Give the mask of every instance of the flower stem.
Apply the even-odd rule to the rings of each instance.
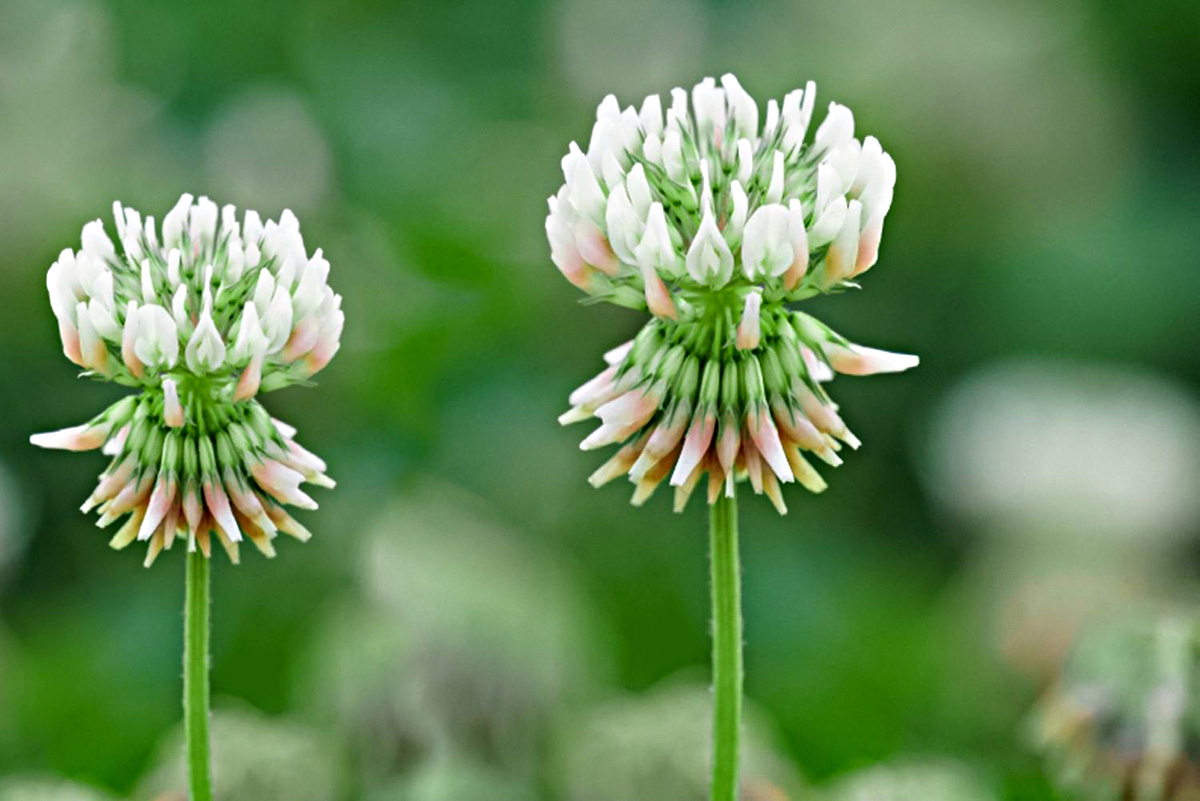
[[[738,773],[743,673],[742,640],[742,624],[736,499],[727,497],[722,494],[710,508],[710,551],[713,630],[713,679],[714,689],[712,778],[711,801],[736,801],[738,794]]]
[[[208,678],[210,623],[210,560],[198,549],[188,553],[185,598],[184,693],[183,701],[187,750],[189,801],[212,801],[212,786],[209,735],[209,682]]]

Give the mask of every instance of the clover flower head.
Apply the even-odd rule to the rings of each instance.
[[[1138,609],[1090,624],[1078,639],[1057,678],[1037,707],[1031,725],[1032,744],[1041,752],[1054,779],[1081,798],[1120,798],[1135,801],[1183,801],[1200,797],[1200,759],[1196,746],[1200,725],[1195,699],[1200,680],[1200,642],[1194,609],[1159,612]]]
[[[154,219],[114,202],[116,244],[98,219],[83,226],[80,250],[64,249],[47,273],[47,286],[65,355],[88,375],[134,388],[140,393],[125,397],[83,425],[30,437],[37,446],[81,451],[100,448],[114,460],[82,508],[99,510],[101,527],[128,516],[109,544],[121,549],[135,540],[148,541],[147,566],[180,535],[209,556],[213,532],[236,563],[243,533],[267,556],[275,554],[271,542],[279,530],[305,540],[310,534],[282,508],[283,503],[310,509],[317,505],[299,486],[305,482],[331,487],[323,461],[294,442],[295,429],[271,417],[256,399],[257,394],[310,380],[338,351],[344,320],[340,297],[327,284],[329,266],[320,249],[309,255],[296,218],[290,211],[264,223],[256,212],[247,210],[239,223],[235,208],[185,193],[157,227]]]
[[[590,479],[595,486],[627,473],[635,483],[634,504],[641,504],[668,475],[681,510],[703,473],[709,475],[709,503],[744,476],[782,512],[786,511],[778,484],[797,481],[816,493],[826,486],[801,451],[837,466],[841,443],[858,446],[822,386],[835,372],[856,375],[905,370],[917,364],[917,357],[857,346],[789,303],[858,286],[854,280],[875,264],[896,180],[895,163],[874,137],[856,138],[852,112],[835,102],[810,137],[816,90],[812,82],[767,105],[765,115],[733,75],[704,79],[690,91],[674,88],[667,108],[658,94],[624,110],[611,94],[601,102],[586,152],[573,142],[562,162],[564,184],[550,200],[546,226],[552,259],[562,274],[593,299],[649,311],[654,317],[634,340],[608,354],[608,369],[573,393],[563,424],[598,416],[602,426],[583,441],[583,449],[628,443]]]

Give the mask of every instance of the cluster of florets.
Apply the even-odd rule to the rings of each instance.
[[[264,553],[273,553],[270,541],[280,529],[303,538],[308,534],[274,502],[315,509],[315,503],[298,488],[305,481],[331,486],[322,461],[293,442],[293,429],[270,418],[254,397],[259,393],[307,381],[337,353],[344,321],[340,298],[327,284],[329,264],[319,249],[309,257],[295,216],[289,211],[264,224],[256,212],[248,210],[239,224],[234,208],[185,194],[163,220],[160,235],[153,218],[114,203],[119,251],[98,219],[83,226],[81,250],[65,249],[47,273],[47,286],[66,356],[90,375],[141,389],[141,396],[122,399],[87,424],[31,438],[39,446],[77,450],[103,448],[114,460],[83,509],[99,506],[101,527],[127,514],[131,517],[112,540],[116,548],[136,539],[150,541],[147,565],[180,534],[209,554],[209,532],[215,532],[235,560],[244,531]]]
[[[719,84],[708,77],[689,93],[677,87],[665,115],[658,95],[647,97],[640,109],[621,109],[612,95],[601,102],[586,154],[573,142],[562,163],[565,184],[550,200],[546,228],[554,262],[566,278],[594,298],[649,311],[656,317],[629,347],[609,353],[609,369],[574,393],[563,423],[598,416],[603,426],[583,442],[585,448],[632,440],[592,478],[595,484],[627,472],[638,486],[633,500],[640,503],[668,473],[681,506],[704,471],[710,475],[710,503],[722,485],[731,494],[735,478],[745,476],[784,510],[777,483],[798,480],[816,492],[825,485],[798,452],[803,449],[834,465],[841,442],[858,446],[820,385],[836,371],[858,375],[909,369],[917,358],[855,346],[811,317],[789,310],[787,303],[848,287],[876,262],[884,219],[892,203],[896,164],[875,138],[855,139],[852,112],[835,102],[810,141],[807,136],[815,104],[814,83],[769,103],[760,128],[758,106],[731,74]]]
[[[705,315],[713,291],[738,295],[746,303],[796,300],[836,288],[870,268],[876,261],[884,220],[892,201],[896,175],[895,164],[874,137],[855,139],[853,114],[834,102],[810,143],[806,139],[815,103],[815,84],[788,94],[781,105],[770,100],[761,130],[757,105],[732,75],[725,75],[719,87],[708,77],[689,93],[677,87],[665,115],[658,94],[647,97],[640,109],[621,109],[611,94],[600,105],[586,154],[573,142],[562,162],[565,184],[550,201],[546,227],[554,261],[567,279],[594,297],[649,310],[660,318],[682,320]]]
[[[702,476],[708,474],[707,500],[711,504],[722,490],[731,495],[736,478],[747,477],[755,493],[765,493],[780,513],[787,512],[778,484],[796,481],[814,493],[824,491],[826,484],[801,451],[808,451],[833,467],[842,463],[838,453],[844,443],[856,448],[860,444],[821,385],[837,372],[856,375],[903,370],[915,363],[916,358],[853,345],[809,315],[781,307],[763,311],[760,337],[754,349],[730,348],[731,322],[684,325],[650,321],[633,340],[605,354],[608,368],[570,395],[571,409],[559,418],[563,425],[597,416],[602,424],[580,444],[586,450],[630,440],[588,479],[596,487],[626,473],[636,485],[632,503],[641,505],[667,477],[675,490],[675,510],[681,512]]]

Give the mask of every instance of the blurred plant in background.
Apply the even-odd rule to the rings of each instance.
[[[829,801],[995,801],[997,794],[967,766],[950,760],[924,759],[920,760],[906,759],[866,769],[839,781],[823,798]]]
[[[1043,700],[1033,723],[1033,737],[1066,787],[1077,788],[1087,799],[1126,799],[1130,801],[1181,801],[1200,798],[1200,771],[1196,750],[1200,735],[1200,709],[1196,695],[1200,688],[1200,646],[1195,615],[1178,614],[1130,615],[1091,628],[1077,643],[1056,683]]]
[[[252,710],[228,704],[212,720],[214,797],[226,801],[260,801],[277,798],[292,801],[327,801],[337,796],[339,761],[338,751],[326,736],[294,721],[270,718]],[[183,732],[178,730],[164,739],[156,759],[139,785],[136,797],[158,801],[187,801]]]
[[[985,607],[992,644],[1016,669],[1044,681],[1059,667],[1080,626],[1099,616],[1115,614],[1137,599],[1179,600],[1188,594],[1189,572],[1184,566],[1189,541],[1200,524],[1200,496],[1195,492],[1200,471],[1200,405],[1179,386],[1141,371],[1047,360],[1010,360],[973,373],[944,397],[931,423],[929,490],[956,517],[976,530],[981,541],[963,578],[963,590]]]
[[[658,798],[682,801],[703,801],[709,797],[708,755],[711,745],[711,691],[707,682],[671,678],[640,697],[609,700],[597,705],[568,727],[566,738],[567,786],[564,797],[570,801],[607,801],[611,799]],[[747,711],[742,748],[741,798],[747,801],[775,801],[803,797],[795,768],[782,755],[757,709]]]
[[[82,785],[55,779],[16,777],[0,779],[0,801],[114,801],[112,796]]]
[[[331,613],[312,649],[313,676],[300,691],[349,746],[360,782],[368,786],[385,785],[388,777],[426,763],[432,772],[412,781],[414,794],[433,793],[450,765],[474,766],[479,775],[464,784],[487,783],[489,772],[527,794],[548,777],[538,769],[554,757],[553,743],[548,734],[569,703],[583,700],[591,683],[607,675],[610,669],[596,643],[595,625],[569,571],[533,546],[518,541],[490,515],[485,504],[458,489],[428,478],[416,480],[382,509],[363,537],[357,573],[362,594]]]

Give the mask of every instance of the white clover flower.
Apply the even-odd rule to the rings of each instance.
[[[340,298],[328,285],[329,264],[319,249],[309,257],[295,216],[288,211],[265,225],[257,213],[248,210],[239,226],[235,208],[185,194],[163,219],[160,237],[153,218],[114,203],[117,248],[99,219],[84,225],[80,251],[64,250],[47,272],[47,287],[66,356],[89,374],[140,390],[118,402],[84,425],[30,437],[39,446],[85,451],[102,447],[114,460],[83,508],[99,508],[101,527],[129,515],[110,544],[120,549],[135,539],[149,542],[148,565],[179,536],[186,536],[190,548],[210,554],[210,532],[215,534],[236,562],[243,533],[264,553],[274,555],[271,541],[279,530],[305,540],[310,535],[280,505],[317,506],[298,486],[304,482],[331,487],[323,462],[294,442],[295,430],[272,418],[254,398],[258,393],[305,382],[326,366],[338,349],[344,320]]]
[[[916,365],[916,357],[859,347],[788,304],[857,286],[853,281],[875,263],[897,176],[894,162],[874,137],[857,140],[852,111],[835,102],[810,137],[817,88],[812,82],[767,105],[760,128],[760,108],[733,75],[705,79],[688,92],[676,87],[666,112],[657,94],[623,111],[613,95],[601,102],[586,152],[573,142],[562,162],[565,184],[550,200],[546,226],[553,261],[568,280],[594,298],[648,311],[655,316],[632,343],[611,358],[607,369],[574,393],[564,423],[598,416],[602,425],[582,443],[585,449],[625,442],[625,446],[591,478],[596,486],[627,472],[637,485],[633,501],[640,504],[668,475],[681,509],[703,473],[709,473],[709,502],[743,476],[784,511],[778,483],[797,481],[816,492],[825,486],[801,450],[836,466],[841,442],[858,446],[821,385],[836,372],[858,375],[904,370]]]

